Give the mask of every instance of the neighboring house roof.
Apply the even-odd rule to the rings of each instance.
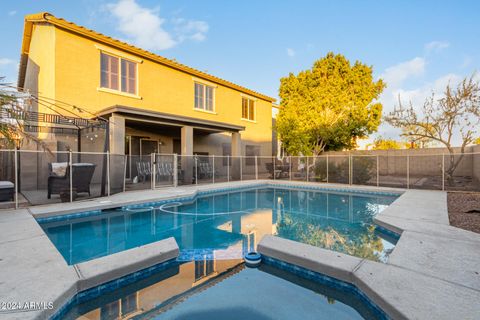
[[[49,23],[57,27],[80,35],[130,53],[138,56],[167,66],[172,68],[212,82],[231,88],[266,101],[274,102],[276,99],[262,94],[239,85],[233,83],[174,61],[118,40],[78,25],[60,18],[58,18],[47,12],[43,12],[25,16],[24,34],[22,44],[21,56],[18,83],[18,87],[23,87],[25,76],[33,24],[36,23]]]

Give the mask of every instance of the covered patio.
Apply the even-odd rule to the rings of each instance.
[[[144,110],[123,106],[114,106],[102,111],[99,115],[109,119],[109,149],[112,154],[127,155],[126,177],[129,184],[128,189],[141,189],[150,178],[153,173],[151,154],[161,154],[162,159],[154,159],[153,163],[161,165],[156,167],[156,182],[160,185],[172,185],[174,154],[178,154],[178,184],[190,184],[204,180],[212,180],[212,172],[216,173],[218,181],[236,180],[239,170],[234,170],[241,165],[239,160],[232,161],[231,157],[237,157],[242,155],[242,146],[241,133],[246,127],[231,124]],[[217,161],[211,162],[211,155],[219,156]]]

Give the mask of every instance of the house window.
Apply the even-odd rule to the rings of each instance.
[[[195,106],[194,104],[195,109],[197,109],[214,112],[214,87],[199,83],[195,83]]]
[[[246,159],[245,163],[248,167],[249,166],[255,165],[255,156],[259,156],[260,154],[260,146],[248,145],[246,145],[245,150]]]
[[[242,119],[244,119],[254,121],[255,119],[255,102],[253,99],[249,99],[244,97],[242,97]]]
[[[130,93],[131,94],[135,94],[136,92],[136,64],[133,62],[122,59],[121,62],[121,80],[122,92]]]
[[[128,60],[111,55],[101,52],[101,87],[131,94],[136,94],[136,90],[137,68],[136,63]]]
[[[119,67],[118,62],[119,58],[102,53],[101,54],[101,85],[102,87],[114,90],[118,90],[118,80],[119,72],[118,74]]]

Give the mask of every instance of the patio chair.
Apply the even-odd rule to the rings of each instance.
[[[282,164],[277,165],[277,170],[280,170],[280,172],[278,176],[281,178],[284,178],[289,177],[290,171],[290,163],[287,162],[283,163],[282,161]]]
[[[137,161],[137,172],[139,177],[141,178],[142,182],[144,182],[149,178],[150,178],[152,173],[151,169],[151,165],[150,162],[139,161],[138,163]]]
[[[156,170],[156,176],[159,181],[164,180],[170,180],[170,178],[173,178],[173,166],[171,163],[159,162],[161,163],[157,163]]]
[[[209,162],[204,162],[202,161],[198,163],[198,177],[199,179],[203,179],[208,178],[208,179],[212,178],[213,174],[213,168]]]
[[[95,164],[89,163],[74,163],[72,166],[72,189],[77,193],[87,193],[91,196],[90,189],[90,185],[96,166]],[[70,167],[67,162],[64,175],[59,175],[57,170],[52,170],[52,167],[56,167],[57,163],[49,163],[48,166],[49,170],[48,183],[48,192],[47,196],[49,200],[52,194],[58,194],[70,190]]]
[[[274,167],[273,163],[265,163],[265,167],[266,169],[270,174],[270,179],[276,179],[281,177],[282,171],[282,170],[274,168]]]

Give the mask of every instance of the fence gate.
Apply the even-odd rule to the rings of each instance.
[[[177,178],[178,178],[176,174],[178,165],[176,163],[176,155],[172,154],[152,154],[151,173],[152,184],[153,188],[177,186]]]

